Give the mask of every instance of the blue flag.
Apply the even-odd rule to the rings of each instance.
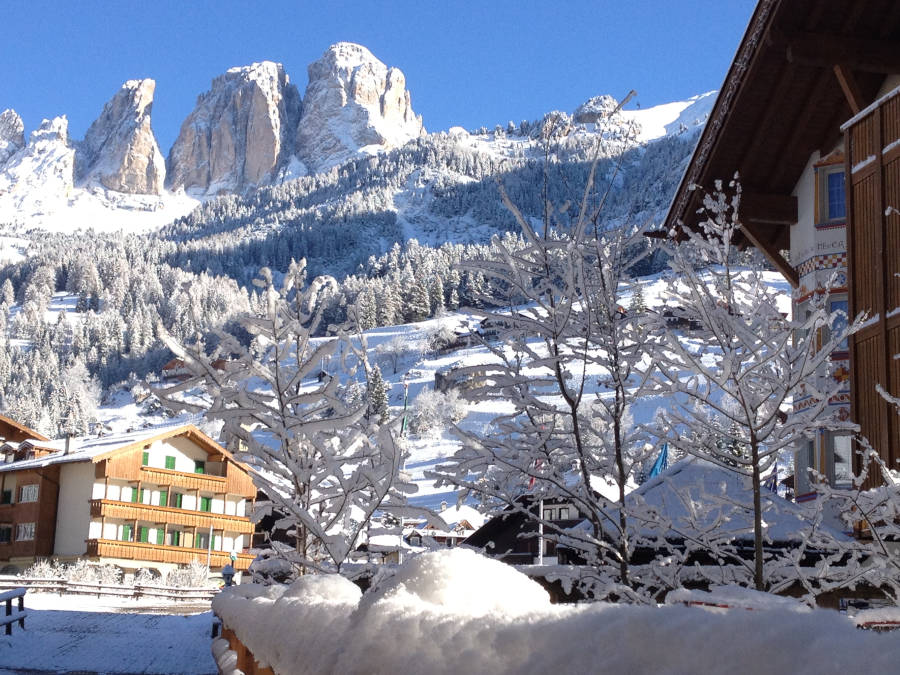
[[[668,465],[668,448],[667,444],[664,444],[659,455],[656,460],[649,474],[648,478],[652,478],[658,475],[667,469]]]

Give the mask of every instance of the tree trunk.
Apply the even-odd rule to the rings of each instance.
[[[751,434],[752,470],[753,505],[754,515],[754,580],[756,591],[766,591],[763,573],[763,545],[762,518],[759,449],[755,434]]]

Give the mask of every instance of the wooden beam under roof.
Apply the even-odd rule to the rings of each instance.
[[[896,42],[871,38],[858,38],[833,34],[810,32],[802,32],[784,36],[773,37],[777,43],[784,44],[788,61],[804,65],[831,68],[836,64],[859,71],[886,74],[900,72],[900,54]]]
[[[833,68],[835,75],[847,101],[853,115],[858,114],[864,105],[864,100],[860,88],[852,71],[844,64],[836,64]]]
[[[746,220],[741,223],[740,231],[748,241],[765,255],[773,265],[789,282],[793,288],[799,288],[799,274],[781,254],[779,248],[764,236],[763,232],[766,227],[752,221]]]
[[[796,197],[792,195],[768,194],[753,191],[745,188],[742,192],[739,210],[741,220],[751,221],[756,223],[760,223],[790,226],[798,222],[798,202]]]

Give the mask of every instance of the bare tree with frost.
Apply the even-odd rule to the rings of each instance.
[[[603,198],[592,194],[593,171],[574,223],[555,222],[553,205],[545,201],[543,228],[536,230],[502,189],[503,199],[521,229],[525,244],[513,249],[494,239],[501,259],[478,263],[490,286],[494,305],[502,293],[508,305],[506,310],[479,311],[485,325],[499,340],[486,343],[493,357],[491,365],[465,367],[458,373],[471,379],[470,396],[477,401],[508,400],[507,410],[496,416],[482,433],[456,429],[464,444],[451,461],[437,470],[439,479],[500,503],[539,522],[547,539],[565,544],[596,569],[601,580],[593,589],[594,595],[639,598],[639,581],[630,574],[634,528],[630,525],[626,494],[639,467],[648,459],[648,444],[630,420],[630,408],[640,395],[650,367],[648,342],[652,334],[642,329],[643,315],[629,315],[622,306],[630,281],[629,271],[648,251],[642,228],[619,228],[602,232],[596,225]],[[560,523],[542,517],[533,503],[553,499],[572,505],[587,526],[562,530]],[[553,120],[548,121],[550,134],[566,130]]]
[[[167,401],[178,408],[205,413],[208,419],[224,421],[224,437],[238,440],[237,457],[249,463],[255,483],[270,499],[268,510],[281,517],[275,527],[293,532],[296,549],[288,559],[301,570],[339,569],[365,533],[378,534],[372,518],[378,513],[403,512],[406,492],[412,489],[401,480],[403,452],[395,440],[391,423],[380,424],[376,417],[366,421],[367,400],[346,403],[341,375],[318,379],[323,359],[337,358],[352,373],[351,359],[359,366],[365,354],[343,334],[331,339],[312,339],[322,319],[322,298],[334,283],[329,277],[318,277],[306,286],[304,261],[291,266],[279,291],[269,270],[264,268],[258,281],[265,307],[259,315],[245,317],[240,323],[253,338],[249,349],[232,335],[219,330],[217,347],[208,354],[202,345],[184,346],[168,336],[166,342],[192,373],[191,378],[161,393]],[[206,392],[197,401],[196,390]]]
[[[757,270],[735,267],[732,243],[739,229],[740,186],[732,181],[729,196],[718,183],[716,192],[704,200],[705,220],[694,231],[685,231],[686,240],[671,248],[672,279],[668,299],[684,322],[697,330],[667,330],[656,352],[658,371],[654,378],[660,390],[669,393],[677,405],[661,414],[657,431],[664,440],[684,452],[704,458],[745,477],[750,483],[753,519],[753,583],[759,591],[767,587],[764,571],[767,538],[762,484],[773,469],[776,459],[819,431],[852,431],[852,425],[829,413],[828,404],[839,385],[831,376],[830,353],[859,325],[853,322],[846,330],[831,331],[835,317],[826,311],[822,294],[805,317],[793,319],[778,312],[775,295]],[[823,327],[831,334],[820,345],[817,341]]]

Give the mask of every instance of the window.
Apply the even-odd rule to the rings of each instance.
[[[179,546],[181,542],[181,532],[177,530],[174,530],[167,533],[167,539],[168,545],[173,546]]]
[[[826,178],[827,219],[831,220],[846,219],[845,189],[845,175],[843,169],[827,173]]]
[[[569,508],[567,507],[560,507],[559,512],[559,519],[561,520],[565,520],[569,519]]]
[[[145,450],[142,454],[142,466],[148,466],[149,464],[149,452]]]
[[[141,526],[139,529],[139,541],[143,543],[149,543],[149,527]]]
[[[176,508],[182,508],[183,494],[179,493],[174,493],[171,495],[170,506]]]
[[[0,544],[7,544],[11,542],[12,536],[12,525],[0,525]]]
[[[195,461],[195,466],[194,473],[199,474],[205,474],[205,461]]]
[[[133,529],[132,525],[128,524],[124,524],[122,527],[122,531],[121,540],[124,541],[133,541]]]
[[[552,521],[556,519],[556,512],[554,508],[544,507],[543,512],[543,519],[548,521]]]
[[[20,490],[20,502],[35,502],[38,498],[38,484],[23,485]]]
[[[160,491],[159,496],[158,505],[163,506],[168,506],[168,491]]]
[[[830,311],[835,314],[831,329],[833,333],[838,334],[848,328],[849,304],[848,300],[844,299],[842,300],[832,300],[830,303]],[[837,349],[842,351],[848,349],[848,342],[846,338],[838,344]]]
[[[200,506],[199,510],[203,512],[211,512],[211,505],[212,497],[200,497]]]
[[[12,498],[13,490],[3,490],[0,494],[0,504],[4,505],[12,503]]]
[[[833,435],[829,434],[833,453],[834,464],[833,483],[836,486],[844,486],[849,485],[852,481],[853,476],[851,436],[845,435]]]
[[[29,523],[21,523],[16,526],[16,541],[32,541],[35,537],[35,522]]]
[[[175,456],[165,456],[165,468],[169,470],[175,470]]]

